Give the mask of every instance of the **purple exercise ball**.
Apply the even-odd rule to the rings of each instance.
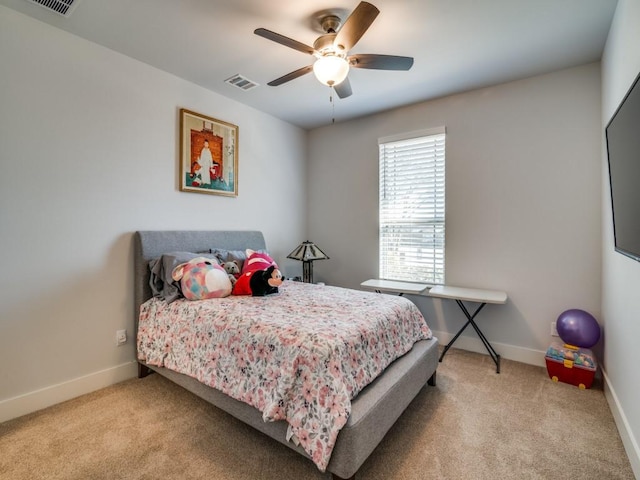
[[[565,343],[579,347],[585,348],[589,348],[596,344],[600,337],[600,327],[595,318],[589,313],[583,310],[577,309],[570,309],[561,313],[556,322],[556,328],[560,337]]]

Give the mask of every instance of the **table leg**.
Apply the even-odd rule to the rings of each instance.
[[[456,302],[464,314],[467,319],[467,321],[454,337],[445,347],[438,361],[442,362],[444,356],[449,349],[470,323],[480,338],[489,354],[496,365],[497,369],[497,373],[500,373],[500,356],[493,348],[480,329],[474,321],[474,319],[486,304],[482,302],[472,315],[469,312],[464,304],[461,300],[456,299]]]
[[[464,308],[463,311],[467,317],[467,321],[463,327],[459,330],[453,338],[444,348],[439,359],[439,362],[442,362],[443,358],[447,352],[470,323],[471,319]],[[482,303],[478,308],[474,314],[474,316],[484,307],[485,303]]]

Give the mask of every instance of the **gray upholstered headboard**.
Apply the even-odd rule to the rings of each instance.
[[[140,307],[152,295],[149,283],[150,274],[148,264],[151,259],[156,258],[165,253],[180,251],[184,251],[197,253],[206,252],[213,248],[232,250],[242,250],[249,248],[256,250],[266,249],[265,241],[262,233],[258,231],[139,231],[134,234],[134,245],[135,331],[137,331],[137,325]]]

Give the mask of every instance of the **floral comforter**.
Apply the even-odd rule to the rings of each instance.
[[[289,425],[289,433],[294,435],[321,471],[326,470],[338,433],[348,419],[353,398],[394,360],[410,350],[417,340],[431,338],[431,331],[416,306],[403,297],[285,281],[278,294],[262,297],[238,296],[199,301],[178,300],[170,304],[159,298],[152,298],[141,306],[138,334],[138,359],[148,364],[164,367],[190,376],[260,410],[265,421],[285,420]]]

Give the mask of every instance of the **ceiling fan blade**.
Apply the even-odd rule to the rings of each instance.
[[[338,48],[342,48],[345,52],[349,51],[359,40],[366,31],[371,25],[380,12],[373,4],[362,1],[347,19],[337,33],[334,43]]]
[[[339,98],[343,99],[348,97],[352,95],[352,89],[348,78],[345,78],[340,84],[336,85],[333,87],[335,91]]]
[[[272,86],[278,86],[285,83],[295,79],[308,73],[313,70],[313,66],[309,65],[289,73],[283,76],[268,83],[267,85]]]
[[[257,35],[280,44],[294,49],[306,54],[313,55],[316,51],[311,47],[302,43],[277,33],[263,28],[258,28],[253,32]]]
[[[349,65],[356,68],[387,70],[408,70],[412,67],[414,60],[412,57],[395,56],[389,55],[367,54],[356,54],[348,57]]]

